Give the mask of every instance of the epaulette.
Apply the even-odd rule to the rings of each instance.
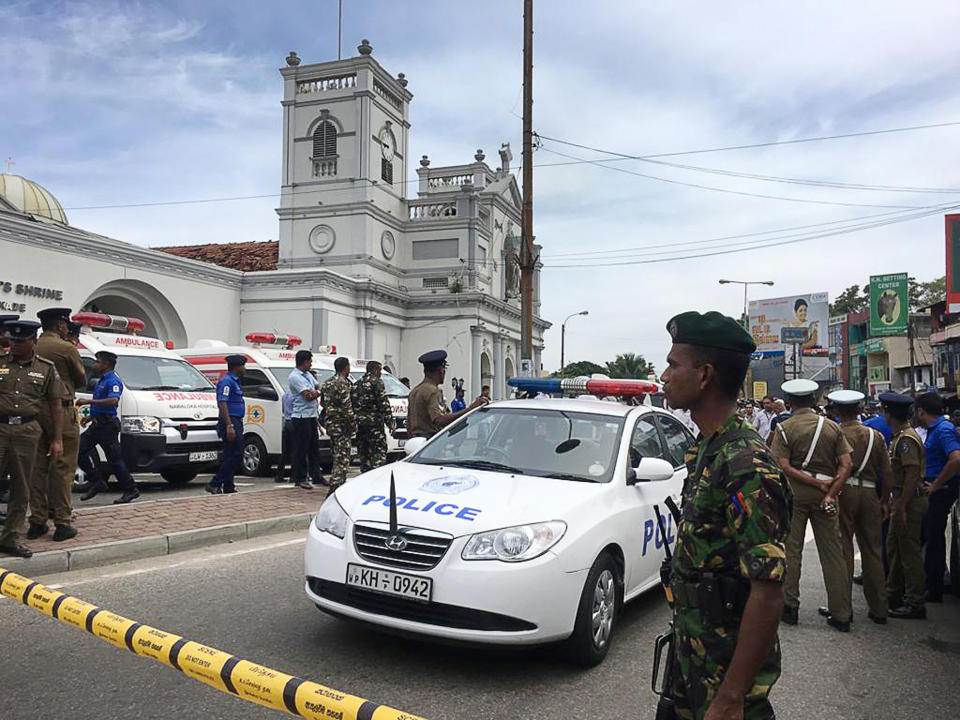
[[[54,362],[43,357],[38,355],[34,355],[35,359],[40,361],[41,362],[51,366],[55,366]]]

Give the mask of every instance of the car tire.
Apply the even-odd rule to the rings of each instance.
[[[594,667],[604,660],[612,643],[613,635],[623,603],[623,582],[620,568],[610,553],[604,552],[598,556],[588,574],[580,599],[573,633],[566,642],[566,651],[572,662],[585,668]]]
[[[184,485],[192,481],[198,475],[198,471],[187,469],[169,469],[160,471],[161,476],[168,484],[176,486]]]
[[[250,434],[246,436],[244,440],[244,444],[241,468],[241,474],[248,476],[265,477],[270,475],[271,466],[271,462],[265,446],[262,440],[258,436]]]

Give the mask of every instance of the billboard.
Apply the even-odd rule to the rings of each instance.
[[[946,269],[947,313],[960,313],[960,215],[956,214],[945,215],[946,255]]]
[[[821,378],[823,370],[829,365],[829,335],[828,324],[829,310],[828,293],[821,292],[751,301],[749,305],[750,329],[759,353],[783,352],[788,377]]]
[[[906,335],[908,318],[908,273],[870,276],[870,337]]]

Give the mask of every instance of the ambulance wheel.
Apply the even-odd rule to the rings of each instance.
[[[270,459],[265,446],[261,439],[255,435],[249,435],[244,438],[244,443],[242,463],[242,474],[249,476],[259,476],[264,477],[270,475],[271,466]]]
[[[192,481],[198,475],[197,471],[186,469],[169,469],[160,471],[161,477],[168,483],[172,485],[184,485]]]
[[[623,583],[621,569],[611,554],[605,551],[598,556],[588,574],[581,596],[573,633],[566,642],[566,651],[572,662],[583,667],[594,667],[603,661],[610,647],[623,602]]]

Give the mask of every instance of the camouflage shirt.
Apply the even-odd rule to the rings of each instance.
[[[683,487],[682,512],[673,564],[674,577],[681,582],[696,583],[704,570],[722,574],[735,574],[746,579],[784,581],[786,560],[785,548],[792,508],[792,492],[765,443],[754,433],[754,437],[735,439],[713,450],[710,456],[702,458],[703,470],[698,481],[695,475],[697,461],[708,448],[710,438],[703,438],[684,455],[689,475]],[[731,431],[751,428],[749,423],[734,415],[725,422],[713,437]]]
[[[370,424],[389,425],[393,422],[392,412],[384,384],[381,378],[366,373],[353,387],[353,406],[357,421]]]
[[[320,390],[321,394],[321,401],[326,415],[327,423],[353,423],[355,417],[351,398],[352,384],[348,379],[339,375],[334,375],[323,383]]]

